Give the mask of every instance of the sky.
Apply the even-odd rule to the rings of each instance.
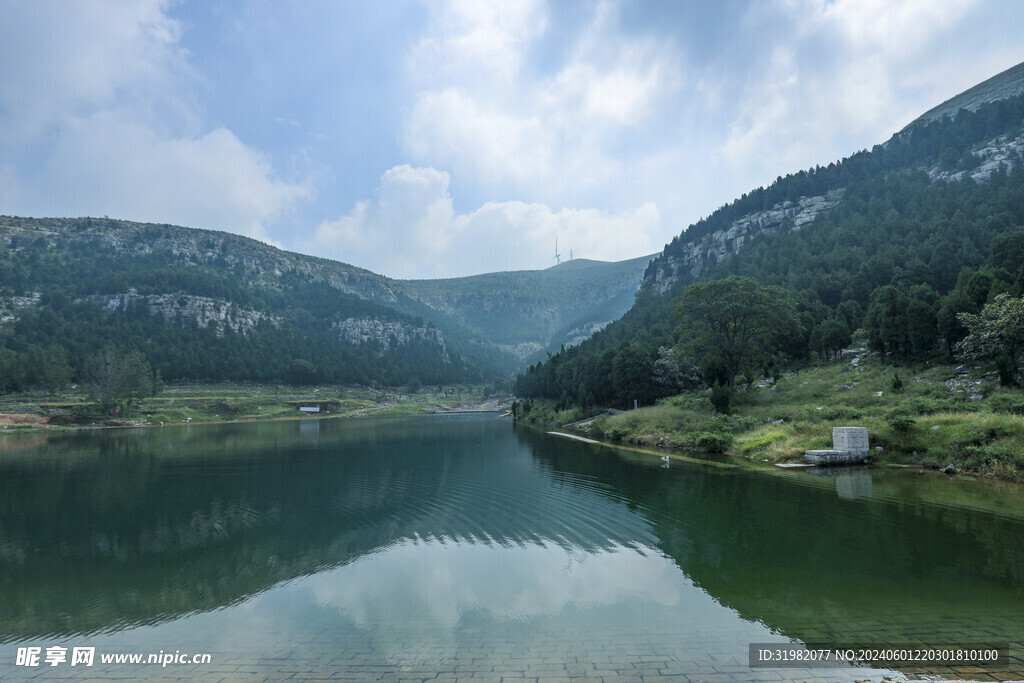
[[[289,250],[339,260],[396,278],[432,278],[554,266],[556,237],[561,257],[619,260],[654,253],[691,224],[742,194],[793,172],[834,161],[884,141],[927,109],[1024,60],[1024,4],[1015,0],[776,0],[704,2],[622,0],[431,0],[343,1],[0,0],[0,215],[108,217],[234,232]]]

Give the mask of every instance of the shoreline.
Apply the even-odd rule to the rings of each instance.
[[[717,467],[736,467],[741,465],[723,461],[727,458],[735,459],[745,466],[760,470],[776,470],[780,472],[831,468],[916,469],[919,474],[927,471],[936,474],[942,474],[951,481],[962,480],[980,480],[1024,487],[1024,480],[1003,477],[990,472],[963,471],[959,469],[946,473],[942,467],[926,460],[893,460],[886,458],[886,453],[872,450],[865,461],[848,465],[819,465],[796,458],[774,459],[765,458],[757,459],[739,450],[710,451],[674,443],[649,443],[642,440],[612,439],[602,436],[596,439],[588,435],[549,431],[552,427],[580,430],[568,424],[522,420],[521,424],[544,430],[546,434],[590,444],[616,448],[630,451]],[[708,459],[685,455],[686,452],[705,454]],[[723,459],[718,461],[711,459],[717,456]]]
[[[380,390],[356,386],[324,386],[303,388],[257,385],[213,385],[197,384],[170,387],[156,396],[144,399],[132,407],[133,419],[105,418],[94,412],[94,406],[86,401],[84,395],[75,393],[58,396],[7,396],[0,398],[0,434],[126,429],[207,424],[226,424],[354,417],[507,412],[513,398],[509,396],[489,396],[479,386],[456,386],[443,393],[426,391],[411,393],[395,390]],[[318,412],[300,412],[300,407],[313,406],[320,408]]]
[[[558,408],[554,403],[540,399],[520,399],[517,412],[520,421],[541,424],[593,438],[674,451],[727,454],[764,464],[803,464],[805,451],[831,449],[833,427],[865,427],[869,433],[869,459],[875,464],[901,465],[1024,484],[1024,389],[1001,385],[986,368],[932,364],[894,367],[873,356],[860,356],[857,365],[845,359],[810,364],[772,378],[753,379],[737,388],[736,400],[729,414],[714,413],[707,389],[690,390],[632,410],[594,416],[598,409]],[[899,374],[906,378],[906,383],[893,381]]]

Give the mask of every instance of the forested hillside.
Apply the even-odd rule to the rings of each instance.
[[[3,234],[8,239],[0,241],[0,279],[4,308],[0,330],[0,378],[6,391],[34,386],[55,389],[67,381],[84,380],[89,359],[109,345],[124,352],[139,350],[165,380],[190,379],[313,382],[403,383],[412,378],[431,383],[478,380],[488,371],[486,354],[474,355],[467,340],[446,338],[432,324],[334,286],[317,270],[265,259],[258,252],[271,247],[221,233],[199,234],[199,244],[191,244],[192,232],[168,226],[138,226],[124,231],[92,219],[49,221],[4,219]],[[347,340],[360,321],[372,321],[383,334]],[[366,279],[384,294],[386,282],[367,272],[352,268],[350,275]]]
[[[577,342],[621,315],[631,305],[648,259],[609,263],[579,260],[542,271],[489,274],[451,280],[398,281],[346,264],[288,252],[230,233],[103,219],[48,219],[0,217],[0,392],[41,387],[55,392],[68,383],[89,381],[90,363],[108,346],[125,355],[136,350],[164,380],[213,380],[380,385],[468,383],[506,383],[525,356],[567,341],[574,330]]]
[[[685,343],[688,333],[677,308],[686,287],[700,279],[718,280],[735,275],[753,278],[763,286],[782,286],[795,305],[800,327],[780,341],[780,349],[747,369],[751,378],[775,372],[781,364],[833,354],[848,343],[854,330],[864,329],[872,348],[898,362],[932,359],[952,362],[967,330],[958,314],[978,314],[1001,294],[1020,297],[1024,290],[1024,98],[1020,94],[931,120],[923,119],[892,137],[888,142],[835,163],[791,175],[741,197],[680,234],[649,267],[635,306],[620,320],[581,345],[535,365],[517,379],[517,394],[524,397],[547,397],[565,405],[630,405],[634,398],[643,403],[704,383],[723,381],[720,366],[698,358]],[[1004,361],[1017,368],[1015,351]]]
[[[400,286],[409,296],[435,309],[451,315],[458,323],[517,357],[535,360],[548,350],[555,351],[562,345],[573,346],[620,317],[631,307],[647,266],[653,255],[618,262],[605,262],[586,259],[574,259],[541,271],[498,272],[454,279],[401,281]]]

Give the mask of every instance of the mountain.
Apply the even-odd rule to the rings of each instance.
[[[489,274],[448,280],[399,281],[344,263],[287,252],[257,241],[228,233],[106,219],[0,217],[0,381],[5,389],[46,384],[45,376],[66,360],[71,379],[82,379],[89,358],[105,344],[140,349],[165,379],[212,379],[379,384],[478,382],[509,377],[524,356],[580,340],[620,316],[631,305],[649,257],[617,263],[577,260],[544,270]]]
[[[754,190],[682,232],[655,261],[642,286],[663,293],[687,274],[694,277],[700,276],[708,264],[727,260],[758,236],[769,237],[785,230],[798,231],[841,204],[844,193],[851,183],[897,170],[923,170],[931,180],[962,180],[966,174],[976,181],[985,181],[998,169],[1011,170],[1024,152],[1024,141],[1015,105],[1024,91],[1024,62],[972,88],[925,113],[872,152],[861,152],[841,161],[778,179],[771,187]],[[969,114],[958,126],[954,116],[962,109]],[[984,105],[989,105],[982,121],[975,113]]]
[[[619,262],[605,262],[576,258],[544,270],[492,273],[455,279],[402,281],[399,285],[408,296],[450,316],[483,339],[520,358],[528,358],[548,350],[556,351],[562,345],[571,346],[579,343],[618,318],[630,308],[652,255]]]
[[[664,379],[667,368],[678,360],[665,350],[681,343],[674,305],[685,286],[699,279],[741,275],[786,288],[796,302],[804,331],[789,342],[784,356],[792,360],[827,352],[823,340],[827,330],[837,339],[863,327],[873,349],[898,359],[953,358],[954,345],[967,334],[955,315],[976,312],[999,293],[1024,293],[1024,92],[1023,63],[976,86],[923,115],[883,143],[842,160],[777,179],[771,186],[753,190],[681,232],[648,266],[633,309],[588,341],[531,368],[517,380],[517,393],[525,397],[548,397],[565,405],[590,403],[619,404],[640,392],[650,400],[676,392]]]

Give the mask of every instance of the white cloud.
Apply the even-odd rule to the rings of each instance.
[[[205,125],[203,111],[192,96],[206,86],[190,65],[188,52],[179,46],[183,26],[166,16],[168,1],[124,2],[98,0],[87,3],[7,3],[0,11],[0,58],[5,66],[0,93],[0,152],[17,159],[18,177],[5,172],[0,188],[7,212],[28,215],[107,215],[126,219],[172,223],[232,231],[270,241],[267,225],[313,193],[309,182],[278,179],[269,157],[243,142],[228,128]]]
[[[45,174],[51,193],[30,197],[30,203],[45,204],[59,215],[106,215],[230,231],[271,242],[265,226],[298,200],[307,197],[312,191],[304,184],[290,184],[275,179],[268,158],[244,144],[229,130],[219,127],[199,137],[162,137],[149,126],[102,112],[87,119],[65,122]]]
[[[0,25],[0,63],[5,65],[0,83],[0,100],[8,107],[9,117],[4,128],[23,142],[34,138],[69,112],[79,113],[126,99],[141,105],[143,99],[156,97],[179,84],[180,80],[195,77],[187,61],[187,53],[177,45],[181,32],[181,25],[165,15],[167,0],[144,0],[137,2],[98,0],[85,3],[42,1],[27,3],[4,3]],[[174,100],[161,98],[164,106]]]
[[[537,117],[510,114],[482,103],[461,91],[452,88],[437,92],[424,93],[419,99],[408,123],[406,137],[408,150],[415,158],[431,158],[444,165],[453,167],[457,173],[484,178],[496,187],[504,182],[524,183],[533,178],[548,177],[552,172],[551,152],[556,140]]]
[[[524,46],[544,32],[548,25],[546,11],[542,0],[507,0],[488,2],[473,0],[451,0],[433,8],[433,31],[411,48],[409,63],[410,75],[421,85],[450,83],[454,81],[471,81],[483,87],[505,87],[516,79],[522,66]]]
[[[557,75],[553,83],[549,84],[546,100],[559,104],[573,100],[577,101],[581,112],[590,118],[621,126],[633,126],[642,122],[650,110],[651,101],[663,86],[664,79],[659,65],[623,67],[606,70],[595,69],[592,64],[577,62],[568,66]]]
[[[381,178],[376,200],[361,201],[346,215],[335,221],[323,221],[317,229],[313,239],[300,247],[309,252],[350,263],[389,275],[432,272],[434,256],[446,250],[451,236],[451,226],[454,213],[448,189],[450,179],[447,173],[430,168],[419,169],[404,165],[387,170]]]
[[[321,223],[313,240],[300,246],[305,251],[351,263],[391,276],[405,278],[449,277],[494,271],[544,268],[551,265],[556,235],[564,258],[571,248],[577,257],[615,261],[651,253],[657,249],[653,236],[659,232],[660,216],[656,205],[646,204],[620,212],[565,208],[554,210],[545,204],[516,201],[486,203],[470,213],[455,213],[449,189],[450,178],[447,172],[404,165],[392,168],[383,175],[375,199],[362,201],[340,219]]]
[[[544,544],[504,547],[498,545],[464,544],[451,545],[427,541],[409,541],[391,546],[384,552],[363,557],[349,566],[311,577],[295,588],[309,592],[315,604],[341,611],[362,628],[376,629],[380,614],[415,613],[415,617],[402,620],[417,625],[416,641],[430,634],[443,639],[450,636],[466,610],[480,610],[496,621],[556,618],[569,608],[592,610],[626,601],[641,602],[651,608],[689,607],[705,611],[713,605],[707,597],[680,580],[677,568],[661,554],[649,548],[638,550],[622,548],[591,554]],[[505,578],[501,585],[494,583],[493,577],[500,574]],[[389,577],[387,583],[379,580],[383,572]]]
[[[946,98],[1007,67],[1007,54],[997,50],[969,50],[972,67],[950,66],[964,58],[961,45],[956,44],[958,27],[978,3],[974,0],[955,0],[937,11],[934,3],[918,1],[893,3],[882,0],[793,0],[752,6],[743,27],[743,37],[752,47],[751,66],[736,98],[740,105],[719,148],[720,161],[732,167],[750,166],[763,180],[828,161],[884,141],[894,132],[940,100],[933,93],[943,92],[952,72],[960,78]]]
[[[543,8],[530,2],[510,17],[499,11],[468,11],[464,3],[452,1],[441,8],[430,35],[412,50],[410,77],[416,101],[405,123],[402,141],[412,160],[427,165],[450,167],[463,188],[472,188],[475,197],[512,196],[528,201],[563,203],[569,194],[610,207],[621,204],[622,195],[632,193],[630,165],[647,154],[659,154],[661,145],[644,145],[640,136],[630,141],[635,154],[622,156],[623,137],[632,135],[652,118],[665,94],[677,89],[681,81],[671,48],[648,37],[624,37],[616,33],[614,4],[600,3],[582,28],[574,27],[558,37],[571,45],[566,57],[541,73],[534,68],[535,52],[553,29]]]

